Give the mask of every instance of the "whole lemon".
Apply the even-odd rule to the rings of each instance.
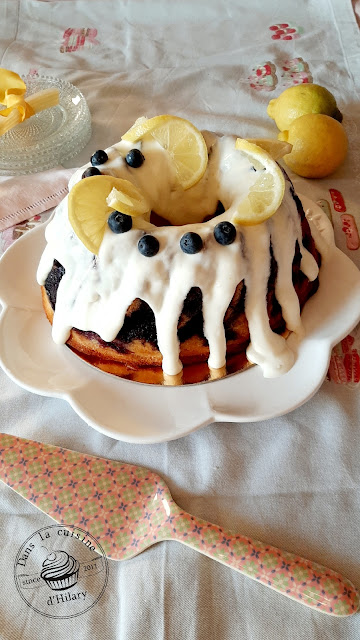
[[[301,84],[289,88],[282,92],[279,97],[270,101],[267,110],[268,115],[274,120],[277,126],[280,131],[287,130],[294,120],[306,114],[313,113],[318,113],[327,115],[334,118],[340,122],[342,121],[342,115],[337,107],[336,101],[333,95],[325,88],[319,85],[313,84]]]
[[[347,152],[348,143],[346,134],[342,125],[334,119],[326,115],[320,114],[306,114],[293,121],[288,130],[279,133],[278,138],[293,145],[290,153],[284,156],[284,161],[296,174],[308,178],[322,178],[334,172],[344,160]]]

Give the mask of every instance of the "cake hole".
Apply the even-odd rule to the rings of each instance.
[[[150,222],[156,226],[161,227],[173,226],[171,222],[166,218],[158,214],[152,210],[150,216]],[[205,216],[202,221],[198,221],[204,223],[224,213],[225,212],[225,208],[220,199],[217,204],[216,210],[212,213]]]
[[[151,211],[150,220],[151,223],[158,227],[168,226],[172,226],[171,222],[165,218],[161,216],[154,211]]]
[[[203,220],[204,223],[224,213],[225,212],[225,208],[221,201],[219,199],[215,212],[209,215],[205,216],[205,217]]]

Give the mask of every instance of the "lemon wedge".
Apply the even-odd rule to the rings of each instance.
[[[133,184],[129,181],[123,179],[117,178],[117,187],[115,185],[106,199],[108,206],[115,210],[122,212],[133,217],[137,217],[146,214],[150,209],[149,204],[140,190]]]
[[[281,158],[285,155],[290,153],[292,149],[292,145],[290,143],[275,139],[267,138],[256,138],[252,139],[250,138],[246,138],[247,141],[260,147],[264,150],[275,160],[277,160]]]
[[[145,118],[139,118],[135,123],[122,137],[123,140],[129,141],[135,143],[147,135],[151,135],[169,154],[173,162],[178,180],[184,190],[188,189],[195,185],[203,176],[207,167],[208,157],[207,147],[203,136],[199,130],[187,120],[176,116],[168,115],[161,115],[149,119]]]
[[[110,214],[114,209],[133,217],[142,215],[150,210],[148,203],[139,189],[129,181],[108,175],[88,177],[76,183],[69,193],[68,208],[69,221],[76,234],[88,250],[95,254],[98,253],[105,231],[108,218]]]
[[[236,149],[243,153],[258,172],[259,176],[255,182],[250,188],[248,194],[244,200],[237,205],[237,210],[232,219],[235,224],[248,225],[254,225],[262,223],[273,215],[277,210],[281,204],[284,195],[285,187],[285,180],[282,172],[280,168],[270,155],[260,147],[244,139],[238,138],[235,145]]]

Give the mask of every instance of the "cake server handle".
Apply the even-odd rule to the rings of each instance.
[[[350,616],[358,610],[360,602],[358,592],[349,580],[331,569],[297,555],[241,535],[226,531],[220,527],[183,512],[175,516],[174,531],[183,532],[174,534],[173,538],[211,558],[276,591],[294,600],[318,611],[336,616]],[[177,519],[182,522],[182,526],[178,526]]]

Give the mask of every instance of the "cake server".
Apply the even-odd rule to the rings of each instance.
[[[337,616],[350,616],[359,608],[359,595],[351,582],[333,570],[293,554],[229,531],[186,513],[174,501],[166,484],[159,475],[143,467],[87,455],[45,444],[0,433],[0,479],[11,488],[61,524],[81,527],[99,541],[107,557],[114,560],[130,559],[152,545],[164,540],[177,540],[278,592],[318,611]]]

